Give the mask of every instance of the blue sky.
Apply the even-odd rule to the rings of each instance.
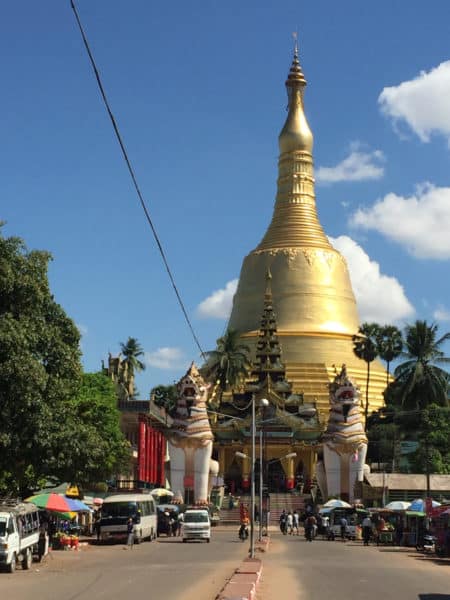
[[[286,115],[285,79],[292,59],[292,31],[299,31],[300,60],[308,82],[305,99],[307,116],[315,138],[316,193],[319,216],[327,234],[347,259],[362,319],[403,324],[419,317],[437,322],[443,332],[450,328],[449,267],[450,249],[450,6],[447,0],[436,0],[427,6],[417,1],[293,1],[199,2],[128,0],[78,0],[77,5],[142,190],[203,349],[212,349],[226,326],[226,316],[243,257],[257,245],[270,222],[276,189],[278,147],[276,142]],[[3,234],[21,236],[30,248],[47,249],[54,255],[49,275],[53,294],[81,329],[84,369],[93,371],[130,336],[137,337],[146,351],[147,371],[137,379],[142,398],[154,385],[178,379],[198,353],[180,310],[133,189],[96,86],[68,0],[18,1],[3,6],[0,36],[2,63],[0,217],[7,222]]]

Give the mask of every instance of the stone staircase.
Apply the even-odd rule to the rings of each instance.
[[[281,493],[272,493],[270,496],[270,525],[278,525],[280,515],[283,509],[287,512],[297,510],[301,515],[310,501],[311,503],[311,496],[307,494]],[[230,509],[225,505],[220,512],[220,523],[225,525],[229,524],[238,525],[240,520],[240,511],[239,506]],[[239,501],[250,505],[250,495],[241,495]],[[257,494],[256,499],[256,503],[259,509],[259,498]]]

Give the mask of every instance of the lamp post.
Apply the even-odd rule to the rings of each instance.
[[[260,459],[259,464],[260,468],[259,477],[259,538],[258,538],[260,542],[262,539],[262,529],[263,507],[263,431],[262,424],[264,421],[263,419],[260,425],[260,434],[259,438],[260,450]],[[264,409],[265,407],[269,406],[269,401],[263,397],[260,402],[260,406]]]
[[[252,482],[251,491],[251,509],[252,513],[250,519],[251,528],[250,533],[250,558],[254,558],[255,549],[254,546],[254,517],[255,495],[255,479],[254,475],[255,453],[255,449],[254,445],[255,439],[253,436],[252,443],[252,454],[250,457],[245,453],[237,451],[235,455],[244,459],[251,459],[252,463],[251,482]],[[261,519],[262,509],[262,478],[260,472],[260,519],[259,538],[261,541],[262,533]],[[297,452],[291,452],[280,458],[274,460],[281,460],[293,458],[297,456]],[[252,425],[252,433],[255,429]],[[261,440],[261,429],[260,431],[260,442]],[[261,405],[265,406],[267,405],[263,404]]]

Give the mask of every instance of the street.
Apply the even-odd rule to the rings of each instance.
[[[361,542],[329,542],[318,539],[309,544],[303,536],[284,536],[275,532],[272,536],[270,551],[264,561],[263,576],[258,595],[258,600],[278,600],[283,597],[292,600],[375,600],[450,600],[450,559],[440,560],[434,556],[420,554],[413,548],[379,547],[373,546],[363,547]]]
[[[167,538],[163,536],[154,542],[144,542],[131,550],[125,549],[122,544],[84,546],[78,551],[52,551],[43,564],[33,563],[31,571],[23,571],[19,568],[14,574],[0,573],[0,596],[6,600],[80,600],[105,599],[111,600],[142,597],[159,597],[171,600],[212,600],[245,556],[248,547],[238,540],[236,529],[225,531],[213,530],[210,544],[202,542],[181,543],[181,538]]]
[[[33,563],[31,571],[17,570],[15,574],[0,573],[0,595],[7,600],[82,600],[102,599],[115,600],[137,596],[166,598],[170,600],[213,600],[248,551],[248,544],[238,541],[236,528],[214,528],[210,544],[198,542],[183,544],[179,538],[160,537],[157,542],[146,542],[128,551],[122,544],[84,546],[78,551],[53,551],[43,564]],[[302,536],[283,536],[277,532],[272,532],[269,552],[262,556],[264,565],[262,581],[258,590],[258,600],[329,600],[379,600],[450,600],[450,559],[440,560],[431,555],[422,555],[414,549],[387,547],[363,547],[361,542],[329,542],[318,539],[309,544]]]

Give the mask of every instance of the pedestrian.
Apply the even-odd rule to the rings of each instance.
[[[175,537],[177,533],[178,527],[178,520],[177,515],[175,511],[172,511],[170,520],[171,532],[172,536]]]
[[[348,522],[346,517],[344,516],[342,516],[340,520],[340,526],[342,542],[343,541],[345,542],[347,534]]]
[[[334,539],[334,535],[332,533],[330,529],[330,521],[328,516],[326,515],[322,515],[322,523],[323,533],[324,537],[328,540],[332,540]]]
[[[373,526],[372,521],[369,515],[366,515],[362,522],[362,526],[363,544],[365,546],[369,546],[370,536],[371,538],[372,526]]]
[[[404,529],[403,522],[402,518],[400,517],[397,522],[396,524],[395,531],[396,543],[397,547],[402,545]]]
[[[311,514],[306,518],[305,523],[305,536],[307,540],[307,541],[312,542],[314,537],[314,528],[317,527],[317,523],[316,519],[313,514]]]
[[[132,518],[130,517],[127,522],[127,546],[131,549],[133,549],[134,541],[134,524]]]
[[[287,515],[286,524],[287,534],[288,532],[291,536],[293,532],[293,516],[290,510]]]
[[[182,525],[184,521],[184,517],[183,513],[179,513],[177,521],[177,536],[180,536],[181,534]]]
[[[285,535],[286,535],[287,525],[287,515],[285,509],[283,509],[279,519],[280,531]]]
[[[297,535],[299,535],[299,521],[300,519],[297,510],[294,510],[293,517],[293,530],[295,530]]]

